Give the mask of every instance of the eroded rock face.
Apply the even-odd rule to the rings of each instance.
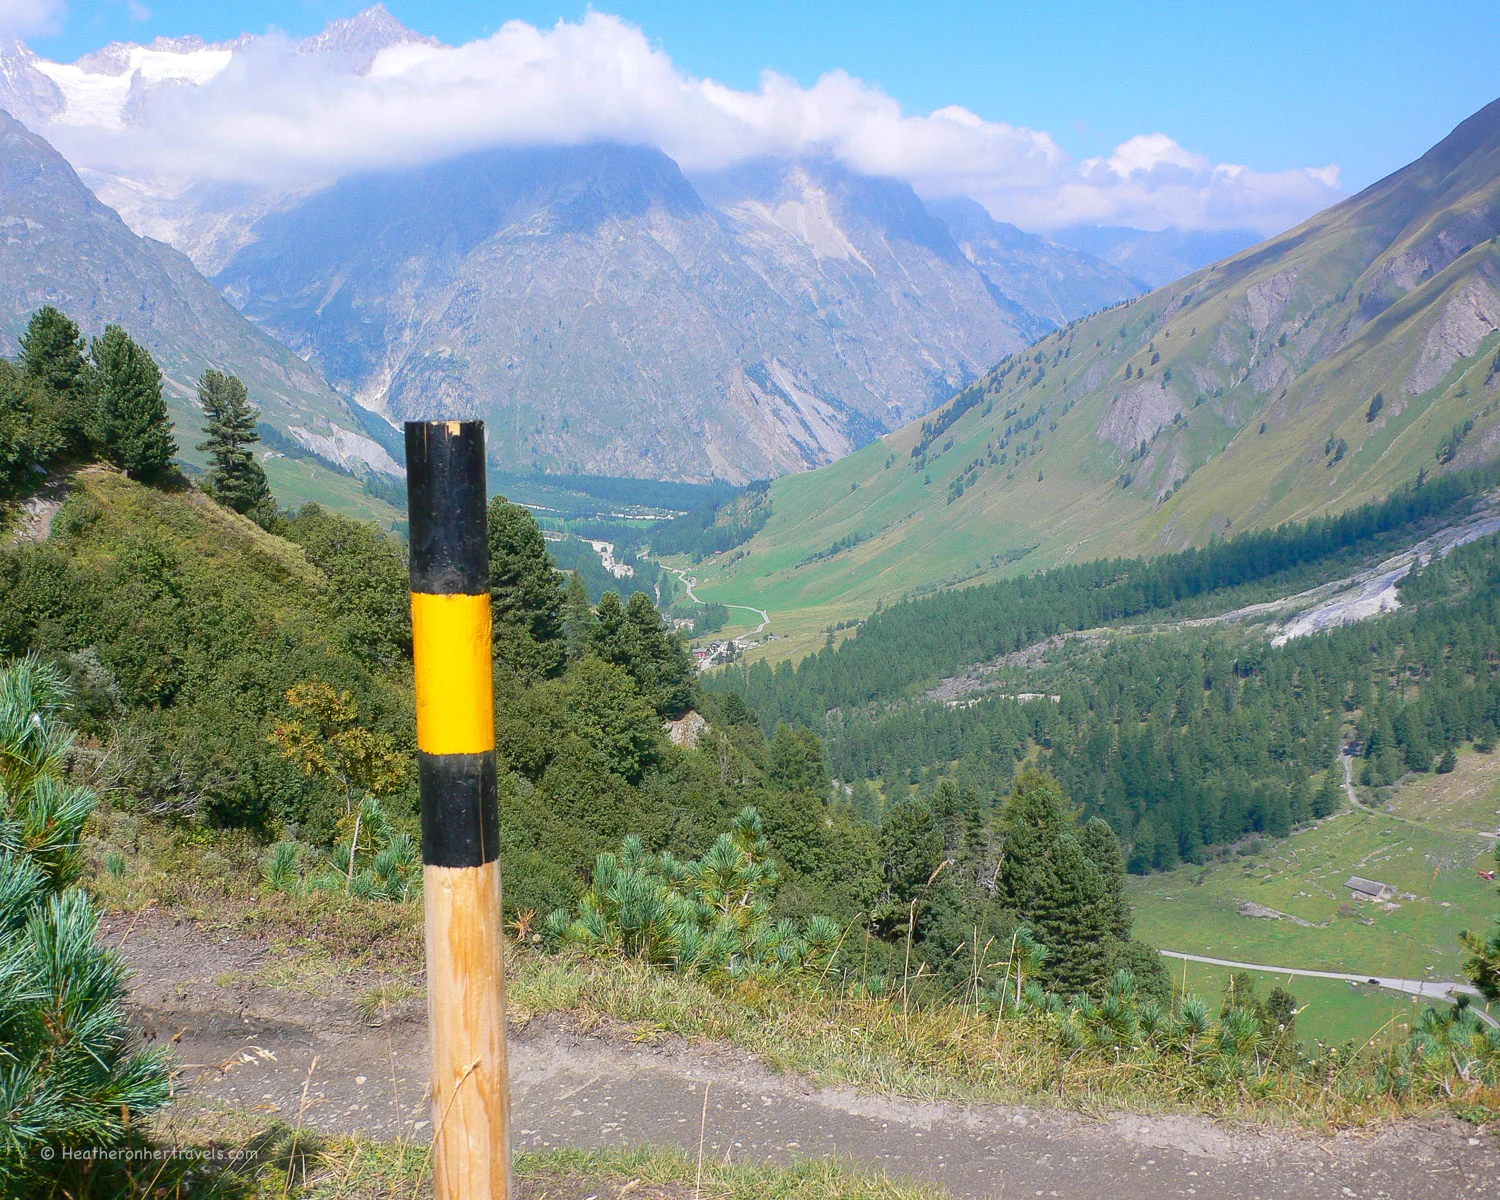
[[[292,425],[289,430],[297,440],[320,457],[351,470],[367,467],[376,471],[401,478],[405,478],[405,468],[394,460],[384,447],[370,438],[330,423],[323,432]]]
[[[598,145],[482,151],[423,168],[353,177],[264,219],[216,279],[243,312],[319,366],[340,386],[392,419],[438,415],[487,418],[492,460],[524,469],[739,482],[823,465],[938,404],[1024,341],[1038,321],[1005,304],[909,187],[820,162],[765,163],[691,183],[668,156],[646,147]]]
[[[1284,311],[1299,273],[1298,269],[1292,267],[1250,287],[1245,295],[1250,325],[1258,333],[1263,333],[1276,318]]]
[[[1470,278],[1449,300],[1424,340],[1418,364],[1406,381],[1405,390],[1412,395],[1418,395],[1437,385],[1458,360],[1475,355],[1483,339],[1500,326],[1500,293],[1484,278]]]
[[[1186,410],[1181,400],[1169,384],[1156,377],[1129,386],[1110,404],[1096,432],[1101,439],[1127,451],[1135,449],[1143,442],[1149,442],[1158,432]]]

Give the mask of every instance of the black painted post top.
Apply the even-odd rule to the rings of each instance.
[[[485,441],[483,421],[406,422],[411,590],[416,593],[477,595],[489,592],[488,549],[486,523]]]

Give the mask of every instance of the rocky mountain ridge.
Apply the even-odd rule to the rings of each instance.
[[[1013,299],[971,259],[907,184],[859,175],[829,160],[759,161],[689,181],[667,155],[644,147],[597,145],[479,151],[427,167],[354,175],[264,218],[215,279],[242,311],[325,372],[338,387],[394,420],[431,412],[489,418],[492,458],[507,469],[741,481],[821,466],[919,414],[1055,323]],[[1049,311],[1067,315],[1131,294],[1132,284],[1119,273],[1057,248],[1058,274],[1072,274],[1072,289],[1049,300]],[[1034,238],[1033,257],[1045,257],[1047,244]]]
[[[175,246],[216,277],[242,309],[352,397],[391,418],[461,412],[490,418],[495,461],[508,469],[746,480],[825,464],[929,409],[1002,356],[1056,325],[1140,290],[1123,272],[969,212],[963,239],[904,183],[861,176],[825,159],[764,160],[688,180],[668,157],[646,147],[579,146],[482,151],[409,171],[374,172],[294,187],[90,172],[85,181],[137,231]],[[365,74],[381,51],[425,40],[376,6],[296,43],[247,36],[215,45],[194,37],[109,46],[71,65],[41,60],[19,41],[0,45],[0,99],[35,129],[145,127],[159,97],[212,82],[232,67]]]

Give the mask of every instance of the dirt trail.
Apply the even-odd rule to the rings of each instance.
[[[1348,753],[1341,753],[1340,758],[1344,779],[1344,789],[1350,803],[1354,808],[1373,815],[1375,810],[1364,804],[1359,798],[1353,780],[1353,757]]]
[[[66,499],[71,487],[72,470],[50,477],[18,506],[17,521],[12,534],[17,542],[43,543],[48,540],[54,518]]]
[[[583,1032],[567,1019],[548,1017],[511,1031],[515,1133],[520,1146],[655,1144],[697,1152],[707,1090],[706,1154],[720,1158],[778,1161],[835,1154],[871,1168],[944,1185],[956,1197],[984,1200],[1037,1196],[1102,1199],[1188,1197],[1234,1200],[1467,1197],[1491,1194],[1500,1170],[1500,1138],[1453,1121],[1408,1122],[1379,1131],[1319,1137],[1274,1130],[1240,1131],[1195,1117],[1123,1115],[1097,1121],[1063,1110],[927,1103],[855,1094],[772,1073],[730,1048],[638,1043],[625,1036]],[[256,982],[256,975],[283,965],[285,956],[260,941],[158,916],[106,919],[105,936],[122,947],[136,971],[132,1015],[147,1036],[173,1042],[184,1067],[179,1086],[183,1103],[221,1104],[322,1131],[358,1131],[377,1137],[426,1136],[430,1115],[424,1100],[427,1054],[423,1003],[409,998],[367,1023],[354,1006],[357,985],[330,980],[326,996],[283,990]]]

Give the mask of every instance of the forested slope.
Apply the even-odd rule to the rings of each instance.
[[[876,781],[888,803],[943,775],[980,797],[993,796],[1033,754],[1126,841],[1131,869],[1144,871],[1202,859],[1207,849],[1255,832],[1284,836],[1293,825],[1333,811],[1341,802],[1340,782],[1330,771],[1339,745],[1351,731],[1365,760],[1362,779],[1377,786],[1435,766],[1444,753],[1469,739],[1492,740],[1500,733],[1500,700],[1493,673],[1500,658],[1500,616],[1494,592],[1500,548],[1488,538],[1402,581],[1403,611],[1390,617],[1273,647],[1262,629],[1152,627],[1180,611],[1224,611],[1259,589],[1316,579],[1319,568],[1405,537],[1467,507],[1488,473],[1434,482],[1340,517],[1222,541],[1202,550],[1144,560],[1104,561],[903,603],[874,614],[847,642],[792,665],[731,668],[711,686],[740,691],[768,722],[789,721],[827,736],[835,775],[847,782]],[[991,662],[986,691],[948,702],[925,698],[924,689],[964,668]],[[875,796],[861,792],[856,806],[876,808]]]

